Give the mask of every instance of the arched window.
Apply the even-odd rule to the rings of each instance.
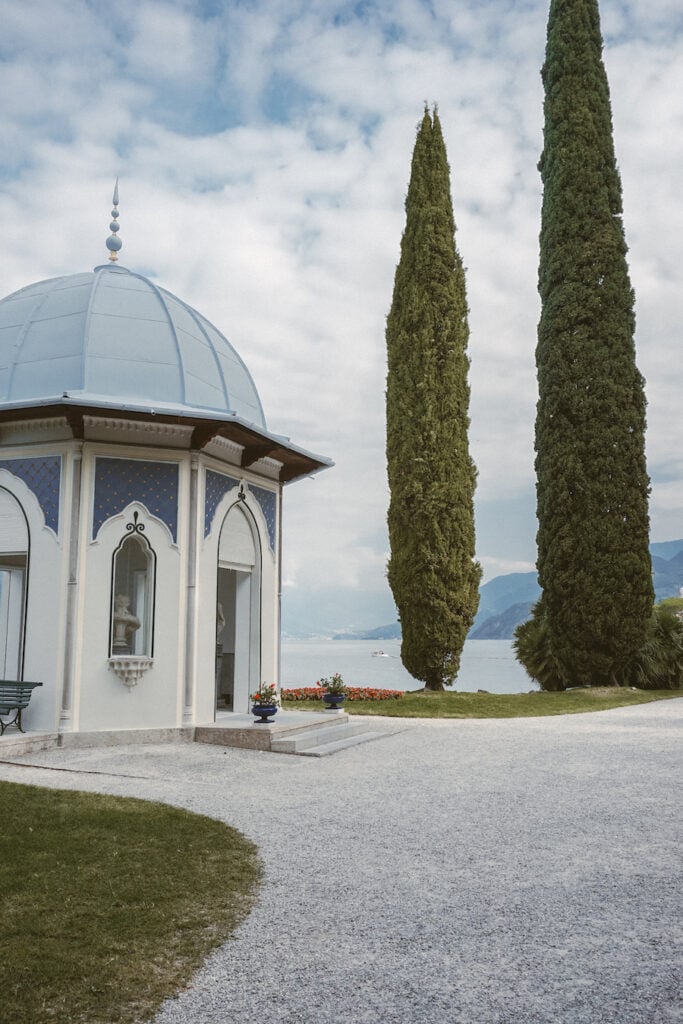
[[[19,503],[9,491],[0,487],[0,678],[7,680],[20,680],[22,676],[25,612],[26,605],[29,537],[25,514]]]
[[[131,656],[153,657],[154,604],[156,556],[143,533],[145,525],[138,523],[138,514],[136,510],[133,523],[127,525],[128,534],[120,543],[113,556],[110,637],[110,657]]]

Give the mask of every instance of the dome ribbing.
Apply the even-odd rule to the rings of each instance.
[[[131,404],[188,415],[206,413],[234,416],[265,430],[265,418],[258,394],[247,367],[222,333],[193,308],[145,277],[118,265],[98,267],[95,271],[56,278],[29,285],[0,301],[0,406],[29,406],[67,397],[91,405]]]

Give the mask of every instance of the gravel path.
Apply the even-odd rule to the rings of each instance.
[[[404,721],[405,731],[321,760],[192,744],[54,751],[16,759],[69,771],[0,764],[2,779],[158,799],[217,817],[239,827],[258,844],[267,869],[259,903],[233,939],[213,954],[188,989],[164,1005],[154,1024],[583,1024],[664,1024],[681,1020],[680,755],[683,698],[596,714],[524,720]]]

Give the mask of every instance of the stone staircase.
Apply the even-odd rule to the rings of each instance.
[[[347,713],[340,711],[328,711],[320,713],[287,711],[278,713],[277,719],[265,724],[257,724],[247,715],[224,715],[209,725],[196,727],[193,738],[198,742],[314,757],[326,756],[341,750],[390,735],[395,731],[379,730],[359,718],[351,719]]]
[[[312,757],[323,757],[344,749],[384,737],[388,733],[374,730],[365,723],[340,721],[319,725],[312,725],[288,735],[283,733],[272,739],[270,748],[272,752],[295,754]]]

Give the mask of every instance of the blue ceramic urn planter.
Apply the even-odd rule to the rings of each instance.
[[[253,724],[268,724],[269,719],[276,713],[278,709],[276,705],[252,705],[252,712],[259,720]]]

